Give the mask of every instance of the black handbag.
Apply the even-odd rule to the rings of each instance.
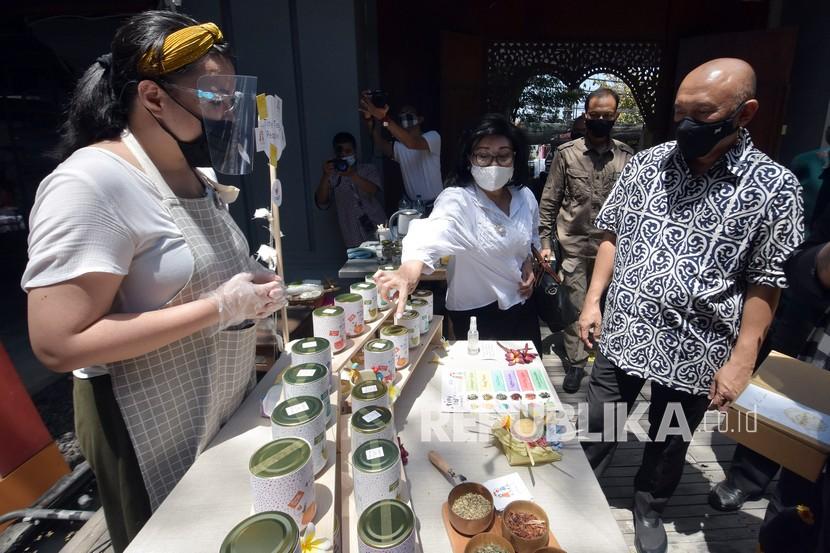
[[[531,246],[533,261],[535,281],[535,286],[532,298],[535,304],[538,315],[547,325],[551,332],[560,332],[579,319],[579,307],[572,304],[568,289],[562,285],[562,281],[559,277],[557,271],[551,266],[550,262],[543,259],[536,247]]]

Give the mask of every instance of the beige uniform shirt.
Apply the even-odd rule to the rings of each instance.
[[[595,219],[625,165],[635,153],[627,144],[611,139],[611,148],[601,153],[589,146],[585,138],[580,138],[557,147],[540,201],[540,237],[543,249],[550,247],[552,236],[557,236],[566,257],[595,257],[600,239],[603,233],[594,226]]]

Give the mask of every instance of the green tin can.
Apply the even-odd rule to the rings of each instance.
[[[414,553],[416,546],[414,537],[415,517],[413,511],[407,504],[395,499],[384,499],[371,504],[359,517],[357,529],[360,553]]]
[[[389,409],[382,407],[374,406],[370,406],[359,409],[352,414],[350,422],[351,442],[351,450],[354,451],[361,445],[366,442],[373,439],[385,439],[395,442],[396,433],[392,413]]]
[[[364,380],[354,385],[351,394],[351,401],[352,411],[354,412],[364,407],[372,406],[389,407],[388,387],[382,382],[377,380]]]
[[[352,455],[352,462],[355,502],[358,512],[362,513],[370,504],[383,499],[397,499],[400,491],[400,480],[401,472],[400,451],[398,447],[393,441],[384,439],[372,439],[360,445]]]
[[[327,457],[325,433],[328,419],[325,417],[323,405],[319,398],[312,395],[306,395],[285,399],[276,406],[271,416],[272,430],[272,435],[274,439],[296,436],[308,442],[312,448],[312,466],[315,474],[324,468],[327,461]]]
[[[254,511],[258,513],[269,511],[279,511],[289,514],[298,526],[303,525],[303,517],[315,504],[314,473],[311,458],[311,445],[305,440],[294,436],[269,442],[257,450],[252,456],[249,463]]]
[[[256,514],[243,520],[228,533],[220,548],[220,553],[300,553],[300,535],[298,526],[292,517],[286,513],[275,511],[269,511]]]
[[[326,420],[330,420],[332,411],[330,398],[331,388],[331,379],[328,367],[319,363],[305,363],[287,368],[283,377],[283,393],[285,399],[308,395],[318,397],[323,404]]]

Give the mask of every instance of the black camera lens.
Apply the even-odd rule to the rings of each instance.
[[[335,170],[339,172],[346,172],[349,168],[349,164],[346,160],[340,159],[335,159],[333,162]]]
[[[385,107],[388,103],[388,95],[384,91],[380,90],[376,90],[371,92],[371,100],[374,106],[380,108]]]

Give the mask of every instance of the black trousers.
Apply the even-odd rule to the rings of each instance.
[[[519,340],[532,341],[536,348],[537,352],[541,353],[541,337],[539,320],[533,302],[529,300],[522,304],[518,304],[506,310],[500,310],[496,302],[477,309],[461,311],[452,311],[447,308],[447,313],[452,323],[456,339],[461,340],[466,340],[470,324],[470,317],[477,316],[477,326],[480,340]]]
[[[816,553],[827,553],[830,549],[830,483],[826,471],[815,484],[795,474],[786,469],[782,469],[780,477],[769,504],[759,531],[759,543],[765,553],[791,553],[795,552]],[[798,515],[796,509],[800,505],[808,507],[813,514],[814,524],[808,524]]]
[[[634,479],[635,495],[635,504],[643,515],[651,517],[660,515],[674,492],[681,478],[689,444],[682,435],[670,434],[662,441],[656,441],[658,431],[670,404],[674,404],[680,408],[690,431],[694,432],[704,416],[710,403],[706,395],[700,396],[672,389],[652,381],[648,419],[650,426],[648,433],[649,440],[645,445],[641,466]],[[602,433],[605,428],[604,405],[608,403],[623,403],[627,405],[626,414],[630,412],[646,380],[627,374],[598,352],[588,387],[588,431]],[[617,446],[616,441],[583,441],[582,446],[591,465],[597,475],[601,475],[610,463]],[[680,425],[673,414],[672,421],[665,421],[675,430]],[[616,423],[622,427],[622,420]]]

